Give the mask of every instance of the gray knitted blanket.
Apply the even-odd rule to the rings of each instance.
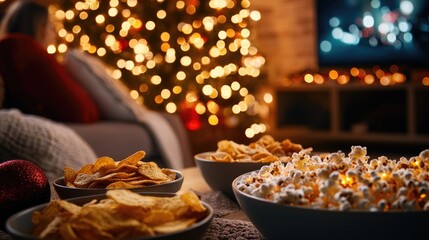
[[[214,217],[206,232],[203,237],[203,240],[263,240],[264,238],[255,227],[252,223],[248,221],[228,219],[222,217],[241,211],[241,210],[238,204],[219,191],[215,191],[206,193],[200,195],[202,201],[207,203],[214,208]]]
[[[2,109],[0,112],[0,162],[15,159],[29,160],[38,165],[45,173],[48,177],[51,183],[56,178],[63,176],[63,172],[64,166],[69,166],[78,169],[88,163],[92,163],[97,158],[95,154],[85,141],[72,130],[66,126],[41,117],[23,114],[17,110],[10,110]]]

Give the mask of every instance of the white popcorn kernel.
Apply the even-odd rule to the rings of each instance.
[[[374,159],[370,161],[370,166],[374,169],[376,169],[378,166],[378,160],[376,159]]]
[[[338,180],[339,174],[337,171],[333,171],[335,172],[331,172],[331,174],[329,176],[329,180],[335,181]]]
[[[371,193],[370,192],[369,187],[367,186],[360,186],[359,189],[360,193],[361,191],[364,198],[369,198]]]
[[[385,199],[381,199],[377,204],[377,208],[378,207],[380,211],[382,211],[386,208],[387,204],[387,201]]]
[[[400,187],[397,192],[397,197],[400,198],[398,197],[403,196],[407,194],[408,190],[406,187]]]
[[[342,211],[346,211],[351,209],[352,207],[352,205],[345,199],[347,198],[341,198],[340,203],[339,210]]]
[[[324,169],[319,169],[317,173],[317,176],[322,179],[327,179],[329,176],[329,171],[327,169],[323,168]]]
[[[413,174],[407,169],[404,173],[404,177],[406,180],[410,180],[411,179]]]
[[[301,199],[304,198],[304,191],[302,189],[298,189],[295,191],[296,197],[297,199]]]
[[[419,154],[419,157],[423,159],[425,161],[429,161],[429,149],[427,149],[423,151]]]
[[[370,203],[369,205],[370,201],[368,199],[364,198],[360,200],[357,205],[358,209],[368,209],[370,205]]]
[[[427,202],[426,203],[423,208],[423,210],[428,211],[429,211],[429,201]]]
[[[262,185],[261,183],[260,190],[261,194],[265,195],[269,193],[271,191],[272,187],[272,185],[268,183],[263,183]]]
[[[350,177],[354,177],[358,176],[358,174],[356,170],[354,169],[349,169],[346,173],[346,175]]]
[[[413,211],[417,209],[417,204],[415,200],[410,200],[406,202],[404,206],[404,210],[409,211]]]

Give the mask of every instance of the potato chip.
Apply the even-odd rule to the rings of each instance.
[[[116,164],[114,160],[110,157],[105,156],[103,157],[98,158],[94,164],[94,171],[100,171],[105,172],[111,169],[112,169],[116,168]]]
[[[117,181],[112,183],[111,183],[105,187],[107,188],[105,189],[111,189],[128,188],[136,188],[144,186],[142,185],[131,184],[123,181]]]
[[[143,222],[149,225],[150,226],[154,226],[162,224],[166,222],[171,222],[175,220],[175,214],[171,211],[163,209],[154,209],[150,211],[149,211],[143,220]]]
[[[170,169],[164,168],[160,170],[162,171],[162,172],[167,175],[168,179],[171,180],[175,180],[176,178],[176,172],[175,172]]]
[[[192,212],[204,212],[206,209],[201,203],[197,195],[193,192],[187,192],[183,194],[180,197],[183,202],[191,208]]]
[[[177,220],[172,222],[168,222],[154,227],[155,232],[161,234],[165,234],[174,232],[179,231],[185,229],[191,225],[196,222],[197,219],[193,218],[189,219],[185,219]]]
[[[167,180],[169,179],[167,175],[158,167],[156,163],[152,162],[144,162],[139,166],[138,171],[139,173],[145,176],[150,179],[155,180]]]
[[[144,151],[137,151],[137,152],[124,159],[118,163],[118,167],[122,166],[123,165],[129,165],[136,166],[138,162],[144,158],[146,154],[146,152]]]
[[[67,184],[69,182],[71,183],[75,181],[77,174],[77,173],[73,168],[69,167],[65,166],[67,167],[64,167],[64,180]]]
[[[77,174],[93,174],[95,172],[94,169],[94,164],[87,164],[85,165],[80,169],[77,171]]]
[[[143,206],[147,208],[149,208],[155,205],[155,201],[154,198],[148,197],[143,196],[133,192],[126,190],[117,190],[113,191],[109,191],[105,194],[112,199],[118,203],[122,205],[129,206]]]
[[[78,173],[74,182],[72,183],[77,187],[83,187],[88,186],[96,179],[100,177],[100,174],[97,172],[93,174]]]
[[[110,170],[106,171],[106,174],[108,174],[116,172],[125,172],[129,173],[136,172],[138,171],[138,167],[136,166],[125,164],[122,165],[112,169],[108,169]]]

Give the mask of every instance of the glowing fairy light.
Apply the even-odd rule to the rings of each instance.
[[[210,125],[239,126],[238,118],[248,122],[248,118],[256,116],[261,113],[261,104],[268,104],[273,101],[271,94],[264,94],[257,100],[249,89],[258,89],[253,87],[261,83],[261,70],[264,66],[266,60],[251,41],[252,33],[249,22],[261,20],[260,11],[250,9],[250,0],[244,0],[237,2],[229,0],[191,1],[178,0],[171,7],[175,10],[166,7],[165,1],[148,2],[135,0],[107,0],[102,5],[100,0],[85,0],[72,3],[59,3],[52,6],[52,12],[59,21],[58,34],[62,42],[48,48],[49,53],[63,53],[72,46],[98,56],[112,68],[111,73],[113,79],[124,82],[130,88],[129,95],[139,104],[143,103],[149,107],[173,113],[180,112],[184,105],[191,104],[190,109],[202,116],[201,121],[206,121]],[[247,126],[247,137],[252,137],[264,131],[266,125],[254,123]]]

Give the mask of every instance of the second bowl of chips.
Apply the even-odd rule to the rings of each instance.
[[[174,180],[166,181],[146,181],[145,185],[137,184],[139,180],[134,180],[135,186],[130,180],[131,184],[123,181],[127,179],[123,179],[120,182],[119,179],[99,179],[100,182],[104,181],[106,182],[111,181],[112,183],[117,180],[118,184],[115,184],[108,188],[102,187],[87,188],[66,186],[67,185],[63,177],[58,178],[54,181],[53,185],[56,192],[61,199],[65,199],[86,196],[91,195],[104,194],[107,190],[112,189],[128,189],[134,192],[151,192],[170,193],[174,193],[178,192],[181,188],[184,179],[183,175],[180,171],[174,170],[168,170],[175,174]],[[140,182],[144,182],[142,179]],[[97,180],[93,180],[96,182]]]
[[[155,162],[143,161],[145,155],[145,151],[138,151],[128,157],[120,161],[116,161],[111,158],[106,156],[97,158],[95,162],[83,166],[77,170],[69,166],[64,167],[64,176],[55,180],[53,184],[55,190],[61,199],[78,197],[99,194],[104,194],[109,189],[129,189],[135,192],[160,192],[175,193],[180,190],[184,178],[181,172],[167,168],[161,168]]]

